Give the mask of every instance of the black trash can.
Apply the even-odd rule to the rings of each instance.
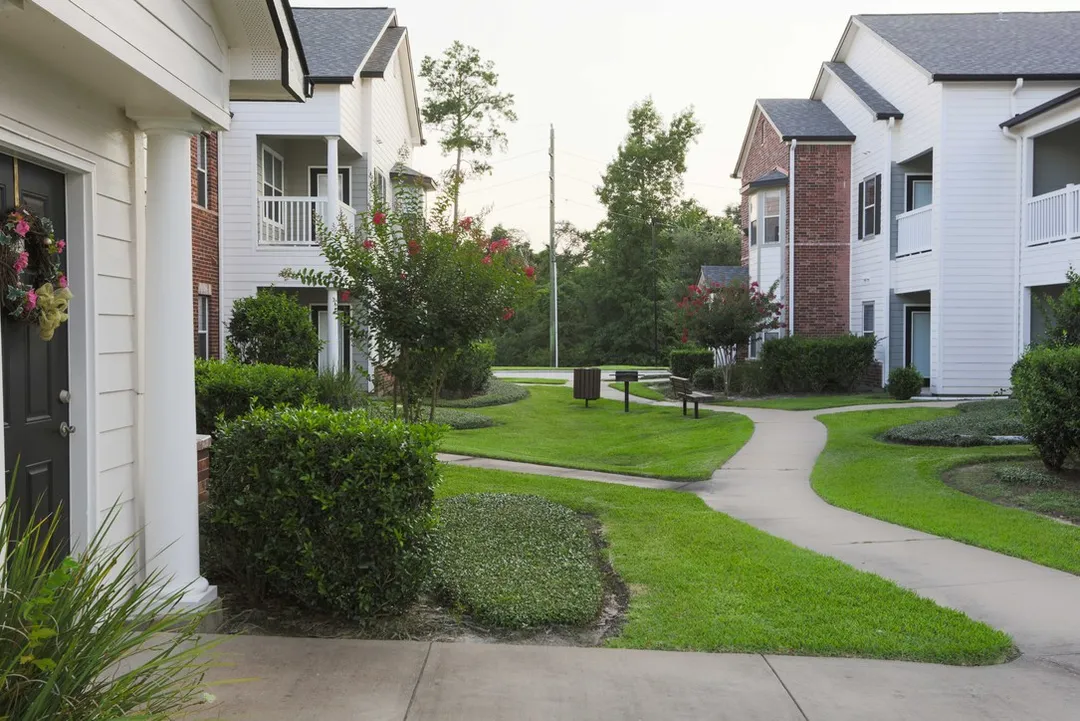
[[[600,398],[601,380],[601,370],[598,368],[574,368],[573,385],[573,394],[575,399],[585,399],[587,408],[589,400],[595,400]]]

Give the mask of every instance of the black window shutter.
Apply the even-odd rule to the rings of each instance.
[[[881,227],[882,207],[886,200],[883,196],[882,191],[882,177],[879,173],[875,178],[875,196],[876,200],[875,205],[874,234],[877,235],[881,233]]]
[[[858,239],[863,239],[864,235],[864,214],[863,210],[864,204],[864,183],[859,183],[858,188],[858,206],[857,210],[858,222]]]

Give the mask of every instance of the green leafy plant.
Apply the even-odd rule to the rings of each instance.
[[[476,395],[466,398],[441,400],[439,406],[449,408],[478,408],[505,405],[517,402],[529,397],[529,389],[523,386],[490,377],[482,395]]]
[[[894,368],[890,371],[886,391],[896,400],[908,400],[922,392],[924,378],[918,370],[910,366]]]
[[[270,289],[261,291],[254,296],[237,299],[233,305],[233,312],[228,328],[227,351],[230,358],[245,364],[261,363],[300,368],[315,368],[322,345],[308,310],[287,294]]]
[[[1046,341],[1049,345],[1072,346],[1080,345],[1080,275],[1071,266],[1066,273],[1067,284],[1059,296],[1054,298],[1033,294],[1047,324],[1046,333]]]
[[[288,599],[301,605],[354,618],[401,610],[413,601],[428,571],[427,552],[434,486],[439,474],[435,448],[442,431],[435,426],[374,418],[361,411],[334,411],[321,407],[260,409],[220,427],[213,451],[208,506],[203,529],[207,545],[215,548],[211,572],[232,580],[250,597],[268,595]]]
[[[445,398],[465,398],[483,391],[491,376],[491,369],[495,359],[495,344],[490,341],[480,341],[471,344],[459,350],[447,367],[441,395]]]
[[[766,385],[764,371],[760,361],[743,360],[736,362],[731,370],[729,384],[725,391],[729,394],[734,394],[742,396],[760,396],[766,392]]]
[[[1031,348],[1014,366],[1012,372],[1013,395],[1019,402],[1021,415],[1027,436],[1034,445],[1045,465],[1052,470],[1059,470],[1069,456],[1080,451],[1080,346]]]
[[[1042,470],[1020,466],[1006,465],[994,468],[994,477],[1002,483],[1010,485],[1022,485],[1043,488],[1050,488],[1059,485],[1059,480],[1054,476]]]
[[[847,335],[828,338],[812,338],[797,335],[771,340],[763,345],[760,362],[769,391],[789,393],[850,392],[856,387],[874,362],[876,337]]]
[[[368,398],[365,392],[361,389],[362,377],[347,369],[340,368],[335,371],[328,370],[319,372],[316,378],[314,392],[318,402],[336,410],[347,410],[369,406]]]
[[[495,425],[495,421],[487,416],[454,408],[444,408],[440,407],[436,409],[434,423],[448,426],[454,430],[467,430],[490,427]]]
[[[273,407],[281,404],[295,406],[322,401],[334,406],[341,398],[337,381],[320,380],[314,369],[298,368],[264,364],[246,365],[229,361],[195,360],[196,410],[197,429],[201,433],[214,433],[220,417],[229,421],[248,413],[255,407]]]
[[[202,685],[208,645],[200,642],[196,632],[206,613],[178,608],[183,592],[160,594],[162,579],[156,572],[144,577],[132,537],[118,542],[109,536],[117,509],[113,509],[84,551],[66,558],[58,551],[62,520],[59,513],[42,520],[9,503],[0,522],[0,542],[6,550],[0,615],[0,720],[111,721],[118,719],[170,720],[205,699]]]
[[[713,368],[715,360],[714,352],[707,348],[685,347],[672,350],[670,354],[670,371],[674,376],[692,379],[695,372],[698,368]]]
[[[695,370],[692,377],[692,382],[694,390],[706,391],[710,391],[714,389],[715,378],[717,369],[706,367],[702,367]]]
[[[1006,445],[1024,443],[1017,438],[1022,437],[1024,430],[1019,404],[1012,400],[992,400],[960,404],[957,408],[958,413],[897,426],[886,431],[883,435],[885,441],[915,445],[951,446],[964,447],[991,445]]]
[[[537,496],[486,493],[462,495],[439,501],[439,524],[433,547],[433,586],[440,595],[484,623],[502,627],[518,628],[550,624],[584,625],[598,617],[603,597],[603,588],[595,546],[582,520],[570,509]]]

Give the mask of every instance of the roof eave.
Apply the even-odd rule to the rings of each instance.
[[[351,84],[355,81],[355,76],[310,76],[309,81],[313,84]]]
[[[943,82],[989,82],[1014,81],[1018,79],[1037,81],[1073,81],[1080,80],[1080,73],[1046,73],[1042,74],[1022,73],[988,74],[956,74],[936,73],[931,75],[932,81]]]
[[[827,135],[782,135],[781,137],[785,142],[789,142],[795,140],[802,142],[854,142],[857,138],[853,135],[849,134],[847,135],[837,135],[833,136]]]
[[[999,124],[998,126],[1006,129],[1016,127],[1041,116],[1046,113],[1068,104],[1080,98],[1080,88],[1078,88],[1058,96],[1023,113],[1018,114]]]

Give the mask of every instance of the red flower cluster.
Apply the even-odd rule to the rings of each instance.
[[[526,266],[524,270],[525,276],[531,280],[535,277],[536,270],[533,266]]]
[[[514,316],[515,312],[512,308],[506,307],[502,316],[502,321],[507,321],[511,320]]]
[[[490,255],[485,255],[482,259],[482,263],[489,265],[492,263],[492,256]]]
[[[460,220],[459,224],[462,229],[469,232],[472,228],[473,222],[473,217],[465,217]]]
[[[420,243],[415,240],[410,240],[407,244],[407,251],[410,256],[414,256],[420,253],[421,249]]]
[[[510,241],[505,238],[492,240],[489,246],[489,252],[496,253],[506,249],[510,246]]]
[[[351,292],[347,290],[340,292],[340,302],[348,303],[351,299]]]
[[[362,244],[362,246],[365,250],[369,250],[369,251],[373,249],[375,245],[374,241],[371,239],[365,239]]]
[[[373,218],[373,223],[376,225],[384,225],[386,222],[386,214],[382,212],[375,212]]]

